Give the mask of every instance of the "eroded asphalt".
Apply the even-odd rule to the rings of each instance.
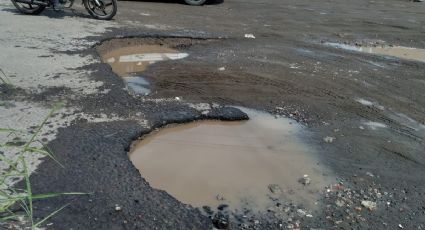
[[[49,160],[32,159],[34,172],[31,178],[35,192],[74,191],[93,193],[87,196],[69,197],[40,201],[35,204],[36,217],[41,218],[69,201],[71,205],[52,218],[45,227],[49,229],[213,229],[212,220],[198,210],[179,202],[165,192],[151,188],[131,163],[127,155],[131,142],[151,130],[169,124],[208,118],[233,119],[247,119],[240,111],[225,106],[235,105],[269,111],[274,114],[292,117],[307,126],[312,135],[308,141],[316,150],[324,165],[332,169],[338,180],[332,187],[324,188],[319,210],[306,217],[301,207],[280,204],[261,215],[238,216],[231,220],[230,228],[276,229],[280,228],[407,229],[423,229],[425,221],[425,178],[425,147],[424,143],[425,103],[425,80],[423,74],[425,63],[347,51],[324,46],[322,42],[339,42],[351,44],[385,44],[424,48],[425,4],[399,0],[383,1],[253,1],[229,0],[201,7],[191,7],[171,1],[166,2],[121,1],[116,19],[110,22],[91,20],[77,3],[75,10],[60,14],[48,11],[39,16],[25,16],[17,13],[8,1],[0,0],[0,67],[8,76],[14,87],[0,86],[0,127],[26,128],[39,124],[55,101],[65,101],[66,105],[43,130],[43,139],[54,152],[64,168]],[[144,75],[152,82],[153,93],[146,97],[134,97],[128,94],[122,81],[113,74],[109,66],[101,63],[94,44],[116,37],[141,37],[145,38],[134,40],[122,39],[122,43],[167,43],[190,54],[189,58],[174,62],[163,62],[150,66]],[[185,45],[163,37],[186,37]],[[369,205],[361,201],[374,201],[378,207],[368,210]],[[253,34],[256,39],[244,38],[244,34]],[[217,228],[224,224],[214,219]]]

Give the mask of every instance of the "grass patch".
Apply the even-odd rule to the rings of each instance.
[[[3,84],[10,85],[11,83],[9,79],[3,70],[0,68],[0,84]]]
[[[69,204],[64,205],[40,220],[35,220],[33,205],[34,200],[38,200],[47,199],[60,196],[69,195],[84,195],[88,193],[72,192],[66,192],[39,194],[34,194],[32,191],[29,168],[27,160],[31,154],[37,154],[42,156],[46,156],[60,165],[64,167],[54,156],[52,152],[38,140],[38,136],[48,120],[62,105],[58,104],[50,111],[48,115],[31,135],[25,131],[8,128],[0,128],[0,133],[16,140],[27,140],[19,145],[9,144],[12,142],[0,143],[0,150],[6,151],[10,150],[14,152],[13,157],[8,157],[0,151],[0,228],[22,228],[34,230],[53,216],[68,206]],[[25,185],[23,189],[18,189],[8,186],[13,179],[24,179]]]

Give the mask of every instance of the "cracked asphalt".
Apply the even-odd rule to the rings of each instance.
[[[227,0],[198,7],[187,6],[177,1],[120,1],[118,13],[113,21],[92,20],[78,3],[72,11],[58,13],[47,10],[37,17],[18,14],[9,1],[0,0],[0,68],[8,77],[13,86],[0,85],[0,127],[25,129],[39,124],[58,100],[66,104],[43,129],[41,136],[65,168],[38,155],[30,158],[34,192],[74,191],[91,193],[87,196],[63,197],[35,202],[36,218],[42,218],[67,202],[71,204],[47,222],[45,229],[212,229],[219,226],[202,211],[180,202],[165,192],[150,187],[126,156],[132,142],[153,130],[172,123],[184,123],[199,119],[246,120],[246,115],[230,106],[241,106],[267,111],[275,115],[287,116],[303,124],[312,135],[305,142],[314,148],[323,165],[332,170],[339,180],[323,190],[317,210],[312,212],[312,217],[301,216],[293,206],[283,216],[277,209],[261,214],[247,214],[247,219],[235,213],[228,228],[269,229],[293,228],[308,229],[425,229],[425,143],[425,63],[421,62],[349,51],[328,46],[324,42],[333,42],[362,45],[397,45],[425,49],[425,4],[401,0],[377,1]],[[162,43],[191,54],[187,59],[155,63],[143,73],[151,83],[153,93],[145,97],[134,97],[127,92],[124,84],[99,57],[104,40],[119,46],[129,44]],[[376,202],[376,209],[370,210],[362,203],[366,200]],[[208,114],[196,107],[205,103],[211,105]],[[13,152],[2,150],[4,155],[13,156]],[[0,135],[0,144],[9,137]],[[255,39],[245,38],[245,34],[253,34]],[[123,208],[120,212],[115,211],[116,204]],[[177,36],[186,39],[183,46]],[[5,186],[22,186],[11,182]]]

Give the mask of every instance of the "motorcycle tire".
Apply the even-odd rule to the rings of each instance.
[[[23,3],[16,2],[15,0],[11,0],[13,4],[16,8],[19,11],[24,14],[35,15],[37,15],[44,11],[44,9],[47,7],[45,6],[39,5],[35,5]],[[28,8],[23,6],[23,5],[27,5],[28,7]]]
[[[86,9],[93,18],[101,20],[110,20],[116,15],[117,11],[117,0],[108,0],[111,2],[106,4],[103,2],[106,0],[97,0],[101,5],[102,6],[97,6],[95,0],[84,0],[84,5]],[[107,6],[112,6],[112,11],[109,13],[105,13],[107,12],[103,9]],[[100,14],[99,11],[102,11],[102,9],[104,14]]]

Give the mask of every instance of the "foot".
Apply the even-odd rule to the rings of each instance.
[[[53,7],[54,11],[60,12],[58,11],[63,11],[64,9],[65,8],[63,4],[57,3],[59,4],[55,4]]]

